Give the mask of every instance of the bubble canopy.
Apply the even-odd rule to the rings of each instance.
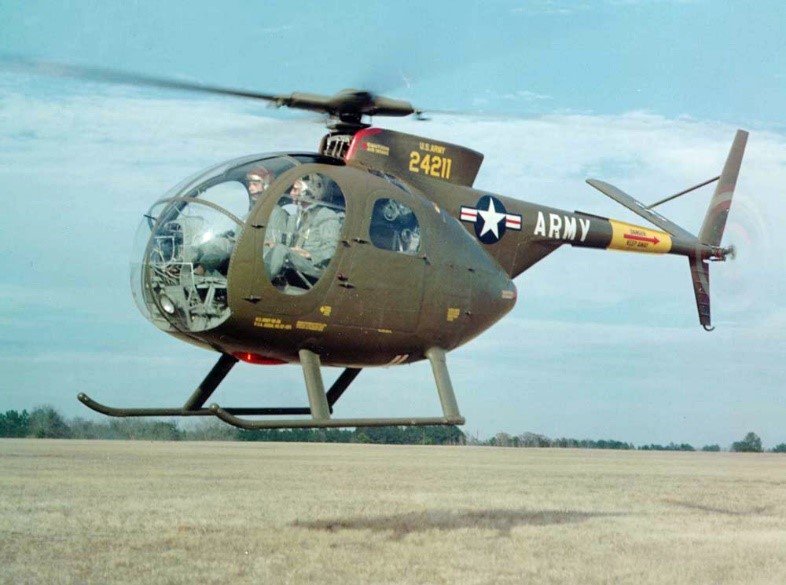
[[[134,299],[142,314],[160,329],[170,332],[196,333],[213,329],[229,318],[227,278],[232,253],[251,209],[266,196],[267,192],[278,176],[299,165],[309,163],[337,164],[336,160],[316,154],[260,154],[231,160],[194,175],[174,187],[145,213],[135,236],[131,266],[131,282]]]

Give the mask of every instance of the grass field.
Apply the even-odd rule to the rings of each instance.
[[[774,454],[689,453],[260,443],[182,443],[1,440],[0,445],[0,581],[7,583],[722,583],[786,583],[786,456]]]

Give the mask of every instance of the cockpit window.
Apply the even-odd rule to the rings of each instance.
[[[281,174],[297,165],[299,161],[287,156],[282,156],[249,163],[231,168],[209,180],[201,183],[186,193],[185,197],[197,197],[213,202],[242,219],[246,217],[255,204],[263,198],[273,181]]]
[[[155,205],[146,216],[138,231],[137,246],[141,247],[141,263],[132,266],[132,280],[139,279],[134,292],[143,313],[162,329],[198,332],[208,330],[223,322],[229,315],[227,292],[227,276],[230,257],[241,227],[236,218],[210,202],[195,197],[191,201],[181,198]]]
[[[239,181],[234,180],[230,180],[213,185],[198,194],[199,200],[213,203],[222,209],[239,219],[245,218],[249,211],[249,193],[245,185]],[[227,220],[231,222],[228,216]]]
[[[211,330],[229,318],[227,283],[230,260],[245,220],[253,207],[264,199],[270,186],[282,173],[299,165],[300,161],[289,155],[257,155],[234,160],[215,166],[180,183],[144,215],[135,244],[135,258],[132,262],[132,280],[135,300],[143,314],[161,329],[194,332]]]
[[[298,178],[279,200],[272,210],[267,226],[264,243],[263,258],[268,277],[273,285],[286,294],[297,295],[306,293],[317,283],[336,251],[345,216],[345,198],[339,186],[330,178],[320,173],[311,173]]]
[[[417,219],[413,211],[407,206],[393,199],[387,198],[377,199],[374,205],[370,228],[370,238],[375,247],[410,255],[416,255],[420,248],[420,231]]]

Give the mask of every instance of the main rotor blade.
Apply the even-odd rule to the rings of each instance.
[[[497,120],[510,121],[529,120],[544,116],[550,115],[550,112],[538,112],[533,110],[522,112],[511,112],[488,110],[462,110],[440,109],[423,108],[415,110],[414,115],[417,120],[430,121],[432,117],[439,116],[469,117],[492,121]]]
[[[351,119],[365,115],[406,116],[415,113],[415,108],[406,101],[398,100],[360,90],[345,89],[332,96],[297,92],[289,94],[272,94],[140,74],[108,68],[76,65],[19,58],[0,57],[0,67],[35,74],[100,82],[161,88],[218,95],[224,95],[268,101],[277,107],[285,106],[289,108],[321,112],[334,116]]]
[[[206,94],[231,96],[265,101],[276,107],[284,107],[325,113],[331,116],[406,116],[411,115],[420,120],[429,120],[431,115],[448,115],[494,117],[505,115],[453,110],[416,108],[406,101],[393,99],[368,91],[345,89],[331,96],[307,93],[273,94],[129,72],[110,68],[78,65],[8,56],[0,56],[0,69],[12,70],[33,74],[105,83],[168,89]]]
[[[109,68],[83,66],[44,61],[2,57],[0,61],[6,68],[24,72],[56,77],[61,77],[108,83],[152,87],[221,95],[225,95],[269,101],[277,105],[285,105],[290,96],[264,93],[252,91],[159,77],[127,72]]]

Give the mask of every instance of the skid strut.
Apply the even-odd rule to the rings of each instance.
[[[432,348],[426,352],[426,357],[430,360],[443,412],[443,417],[371,418],[331,419],[333,407],[360,372],[361,368],[346,368],[326,393],[321,373],[321,364],[319,355],[308,350],[301,350],[299,354],[306,385],[309,407],[220,407],[216,403],[205,409],[205,403],[237,362],[237,358],[224,353],[181,408],[120,408],[108,406],[93,400],[84,393],[78,395],[79,401],[96,412],[115,417],[178,416],[215,416],[231,425],[246,429],[320,428],[389,426],[456,425],[465,424],[459,412],[446,364],[444,349]],[[310,419],[261,420],[250,420],[239,417],[244,415],[283,416],[312,415]]]

